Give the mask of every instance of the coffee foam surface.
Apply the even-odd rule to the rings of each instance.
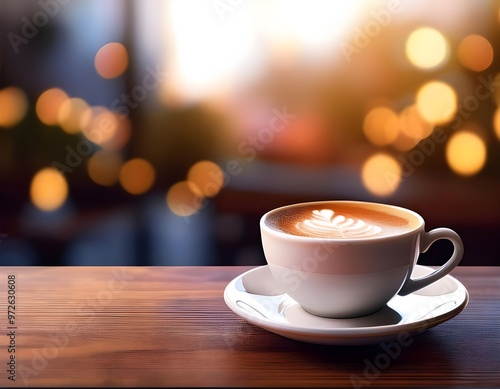
[[[266,224],[273,229],[298,236],[311,237],[344,239],[377,237],[395,235],[413,228],[414,223],[407,218],[390,213],[361,206],[353,205],[315,204],[311,205],[292,207],[273,212],[267,219]]]

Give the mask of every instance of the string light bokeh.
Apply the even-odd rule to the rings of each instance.
[[[160,208],[152,214],[160,214],[187,229],[185,233],[195,235],[194,225],[205,216],[213,218],[206,227],[214,245],[227,234],[216,231],[239,225],[257,231],[256,216],[281,202],[342,197],[396,203],[434,214],[454,223],[451,206],[439,206],[433,192],[446,193],[445,182],[465,189],[456,204],[477,203],[479,186],[490,194],[498,188],[500,127],[500,69],[498,58],[499,9],[497,2],[447,1],[435,6],[428,2],[329,2],[281,1],[237,3],[222,11],[210,2],[154,1],[143,4],[85,2],[79,1],[59,5],[58,12],[29,39],[22,34],[38,6],[24,1],[3,3],[1,34],[7,37],[0,48],[0,171],[3,182],[2,199],[3,229],[16,231],[20,237],[37,235],[24,229],[32,213],[51,220],[61,213],[76,226],[66,231],[79,231],[88,215],[99,215],[121,207],[136,209],[153,203]],[[232,244],[258,246],[258,230],[248,242],[242,231]],[[228,262],[236,252],[221,248],[218,255]],[[144,219],[138,210],[133,223]],[[262,254],[254,254],[254,262],[262,261]],[[110,14],[117,15],[113,22],[105,22]],[[483,222],[478,215],[471,224]]]

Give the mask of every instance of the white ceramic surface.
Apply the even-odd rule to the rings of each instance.
[[[397,294],[406,295],[435,282],[450,272],[461,260],[463,253],[463,244],[457,233],[447,228],[436,228],[426,233],[424,218],[411,210],[386,204],[354,201],[321,201],[289,205],[272,210],[261,216],[260,225],[263,250],[277,287],[284,291],[301,305],[304,310],[315,315],[332,318],[347,318],[367,315],[377,311]],[[443,265],[430,274],[420,277],[410,277],[421,252],[425,252],[438,239],[450,240],[454,247],[453,255]],[[323,235],[330,225],[334,238],[302,236],[284,232],[273,225],[276,214],[281,215],[285,212],[300,213],[304,206],[313,209],[308,226],[302,226],[300,221],[293,225],[295,229],[318,229]],[[365,211],[378,213],[378,218],[405,220],[407,224],[399,225],[389,233],[392,227],[386,225],[389,234],[381,233],[382,229],[371,221],[367,231],[366,223],[357,228],[362,221],[341,215],[336,215],[330,208],[362,215]]]
[[[374,314],[355,318],[341,319],[326,318],[312,315],[303,310],[299,304],[286,293],[281,293],[274,285],[267,265],[250,270],[238,276],[227,285],[224,292],[224,299],[228,307],[247,322],[287,338],[310,343],[337,345],[355,345],[376,343],[397,339],[402,336],[415,335],[450,319],[462,311],[468,303],[469,296],[465,286],[451,275],[447,275],[429,286],[405,296],[394,296],[384,307]],[[418,265],[411,276],[420,277],[431,273],[436,269]]]

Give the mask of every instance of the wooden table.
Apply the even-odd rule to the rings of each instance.
[[[367,368],[383,351],[380,344],[365,346],[327,346],[304,343],[288,339],[247,323],[228,308],[223,299],[223,291],[228,281],[252,267],[3,267],[0,272],[0,363],[0,386],[45,386],[49,387],[68,386],[106,387],[115,386],[288,386],[341,386],[345,387],[438,386],[500,386],[500,267],[458,267],[451,273],[467,287],[471,298],[468,306],[456,317],[415,337],[387,367],[376,372]],[[8,295],[15,298],[15,315],[8,321]],[[15,368],[9,373],[9,357],[15,354]],[[9,276],[14,289],[8,294]],[[15,382],[7,378],[15,372]]]

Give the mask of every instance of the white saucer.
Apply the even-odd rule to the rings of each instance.
[[[377,313],[362,317],[346,319],[330,319],[312,315],[303,310],[298,303],[285,293],[270,293],[271,288],[268,266],[261,266],[239,275],[226,286],[224,293],[224,299],[229,308],[246,321],[269,331],[291,339],[312,343],[336,345],[352,345],[376,343],[417,334],[446,321],[460,313],[468,305],[469,297],[466,287],[449,274],[433,284],[407,296],[395,296]],[[243,285],[244,276],[249,280],[262,279],[262,295],[253,290],[251,294]],[[433,271],[430,267],[416,265],[411,278],[417,278]]]

